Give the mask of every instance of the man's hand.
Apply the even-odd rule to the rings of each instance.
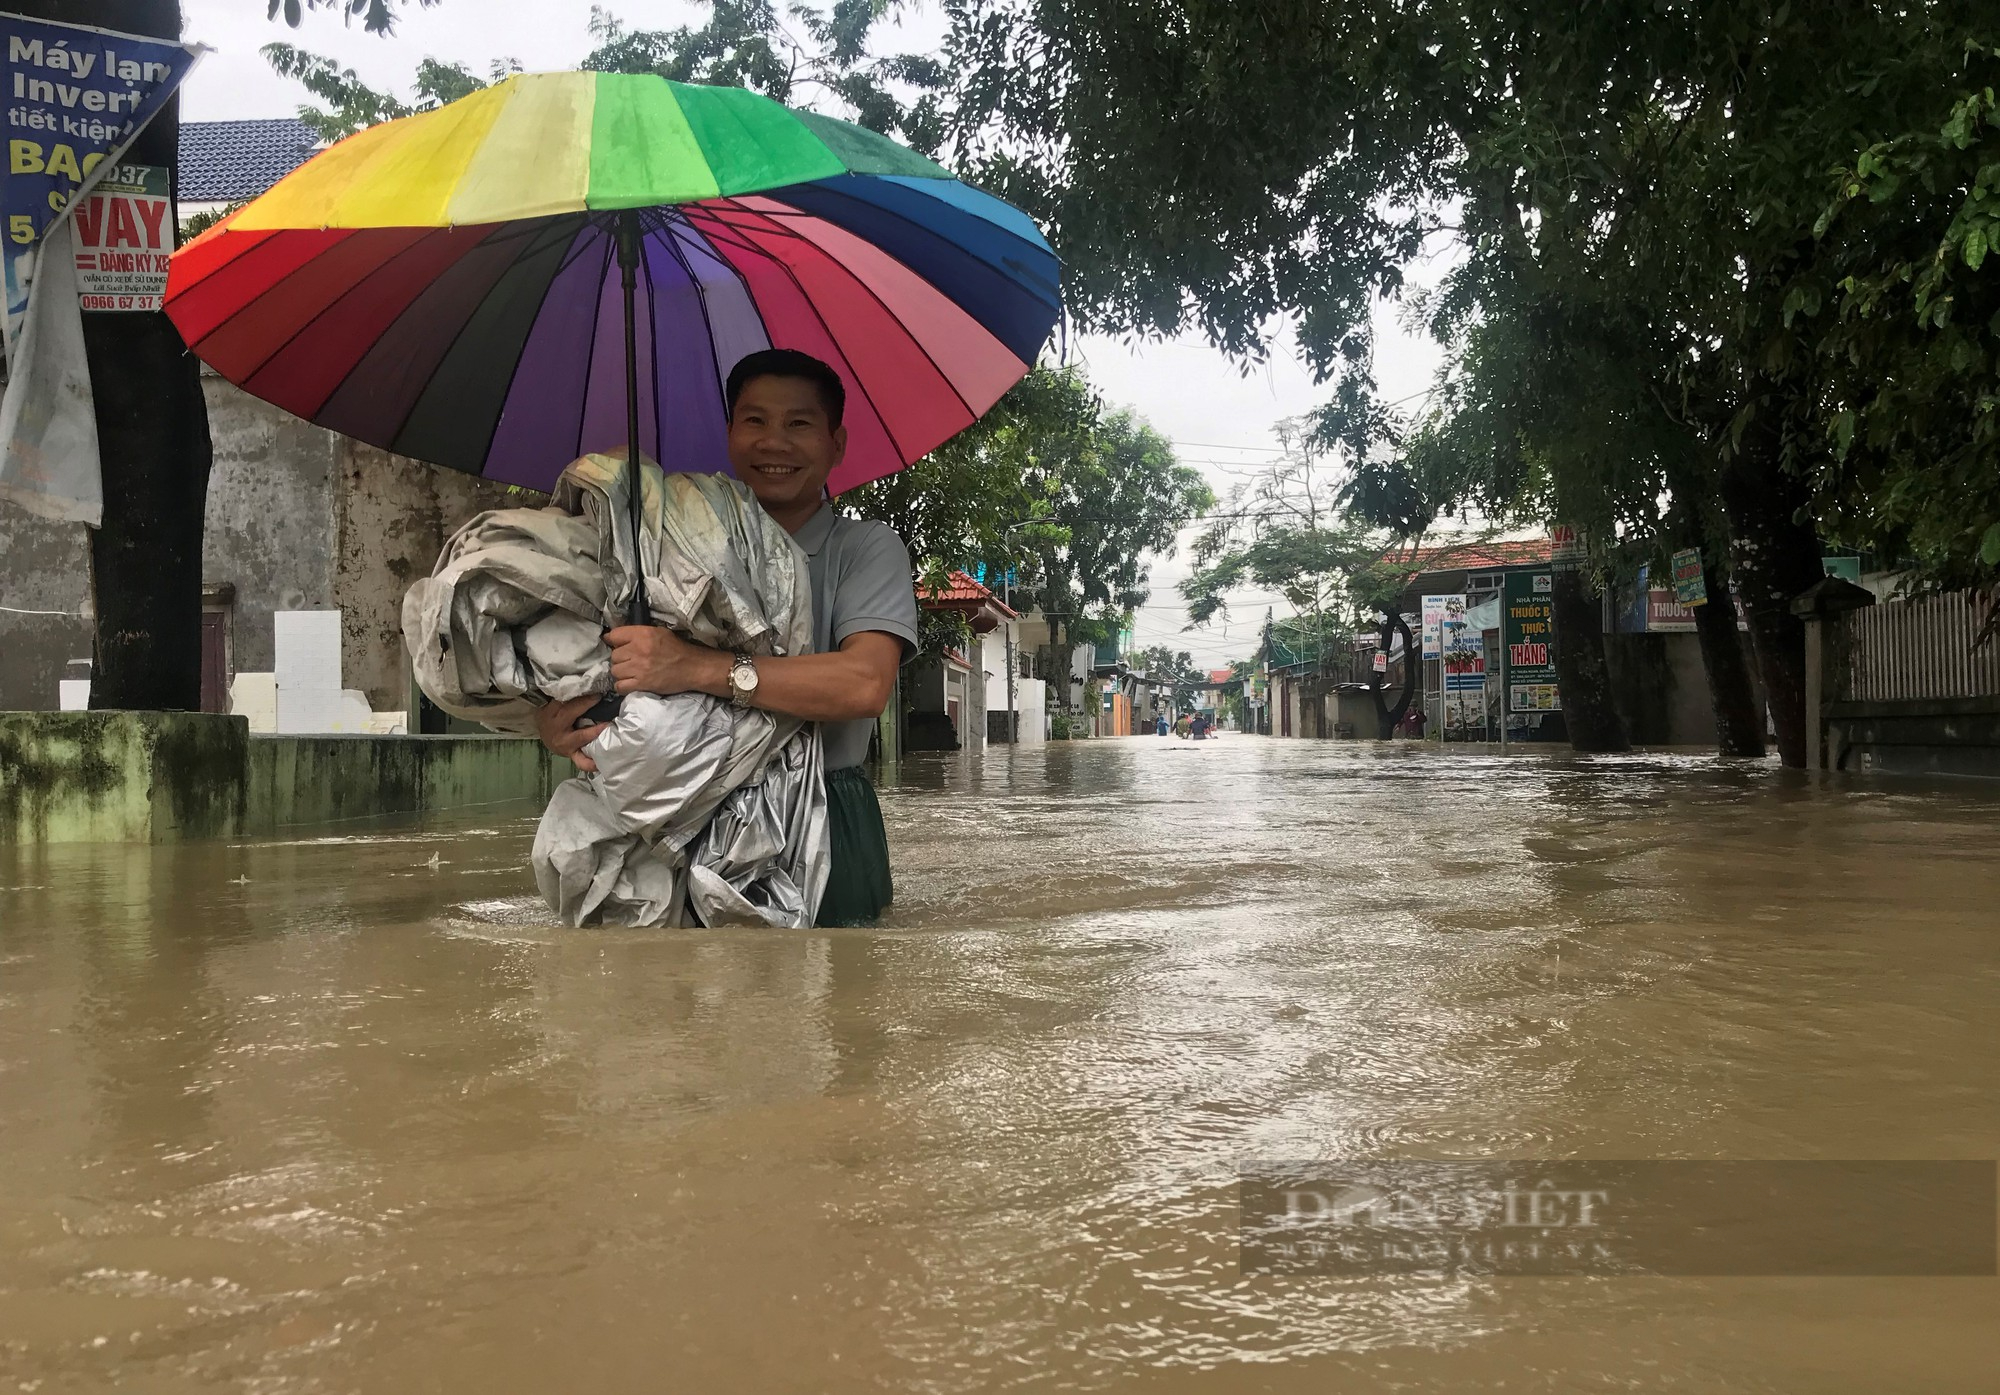
[[[586,695],[569,701],[546,703],[536,714],[538,734],[543,744],[551,751],[570,760],[582,771],[593,772],[597,769],[593,760],[582,752],[608,724],[598,723],[578,728],[575,723],[599,700],[599,695]]]
[[[605,634],[612,653],[612,673],[618,693],[645,692],[665,696],[694,691],[726,696],[731,655],[693,643],[661,626],[621,626]]]

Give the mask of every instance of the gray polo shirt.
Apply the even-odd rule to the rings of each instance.
[[[912,564],[904,542],[887,524],[840,517],[826,504],[793,537],[808,557],[814,608],[814,640],[816,652],[834,652],[848,636],[875,630],[893,635],[903,642],[903,657],[906,661],[918,648],[918,613],[914,593]],[[875,718],[822,724],[825,764],[828,771],[861,765],[866,758]]]

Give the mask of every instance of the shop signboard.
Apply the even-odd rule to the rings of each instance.
[[[1444,649],[1444,630],[1449,616],[1455,616],[1462,626],[1465,607],[1465,598],[1462,593],[1453,595],[1442,594],[1422,596],[1421,631],[1422,658],[1427,660],[1440,658]]]
[[[1585,559],[1585,550],[1576,526],[1566,523],[1550,524],[1549,533],[1551,544],[1551,566],[1558,571],[1572,571],[1580,567]]]
[[[0,81],[6,92],[7,165],[0,195],[4,234],[0,239],[7,303],[7,341],[11,354],[26,308],[32,256],[47,227],[79,196],[102,184],[101,176],[122,172],[112,161],[177,88],[199,51],[197,46],[0,13]],[[128,202],[119,219],[118,266],[130,251],[136,276],[140,252],[146,252],[146,276],[158,276],[154,262],[172,249],[173,229],[163,210],[159,234],[165,246],[146,247],[142,222],[134,245],[126,243],[123,216],[142,220],[156,205]],[[164,174],[158,180],[138,180],[147,190],[164,184]],[[109,291],[114,302],[134,290]],[[143,189],[133,198],[151,197]]]
[[[1552,576],[1548,573],[1508,572],[1504,584],[1503,641],[1506,645],[1507,710],[1511,713],[1541,713],[1561,710],[1552,650]]]
[[[1674,598],[1683,606],[1693,607],[1705,604],[1707,599],[1703,569],[1699,550],[1690,548],[1677,551],[1671,557]]]
[[[76,281],[81,309],[94,312],[148,312],[160,310],[176,235],[170,212],[168,169],[156,166],[122,165],[112,168],[87,196],[77,202],[73,215]]]

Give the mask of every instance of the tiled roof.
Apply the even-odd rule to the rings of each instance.
[[[952,571],[948,577],[948,585],[941,589],[918,585],[917,596],[920,604],[946,606],[956,603],[990,603],[1009,618],[1018,618],[1018,613],[1004,605],[990,589],[962,571]]]
[[[1393,553],[1390,560],[1406,566],[1412,574],[1529,565],[1549,565],[1551,557],[1552,542],[1546,538],[1541,539],[1480,541],[1420,548],[1411,554]]]
[[[295,117],[269,119],[182,123],[179,136],[178,197],[182,202],[232,202],[257,197],[312,156],[321,138]]]

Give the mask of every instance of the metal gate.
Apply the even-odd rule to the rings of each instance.
[[[1974,649],[1992,603],[1989,597],[1974,590],[1917,599],[1887,602],[1850,612],[1843,618],[1847,657],[1843,667],[1844,689],[1836,700],[1863,702],[2000,696],[2000,639],[1991,638]]]

